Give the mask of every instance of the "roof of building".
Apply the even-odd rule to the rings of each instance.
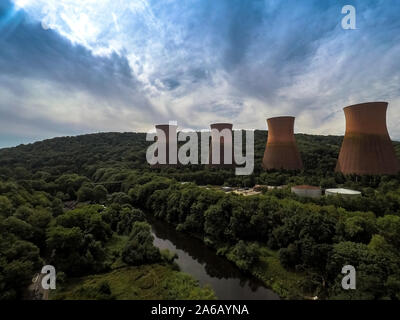
[[[332,189],[326,189],[326,192],[331,193],[343,194],[352,195],[359,195],[362,193],[359,191],[353,190],[341,188],[334,188]]]

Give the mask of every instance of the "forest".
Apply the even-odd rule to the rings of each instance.
[[[191,277],[179,271],[174,263],[173,253],[159,250],[154,245],[148,222],[150,216],[172,225],[179,231],[200,239],[239,268],[263,281],[284,299],[302,299],[309,296],[324,299],[400,299],[400,176],[344,176],[334,171],[343,137],[297,134],[296,138],[305,168],[297,172],[261,170],[261,161],[267,138],[267,131],[255,131],[255,170],[251,176],[235,176],[234,171],[198,166],[151,168],[146,164],[146,149],[149,144],[142,133],[103,133],[51,139],[31,144],[0,150],[0,299],[23,299],[33,276],[46,264],[57,266],[57,280],[64,290],[50,297],[56,299],[118,299],[127,298],[115,279],[124,275],[142,281],[128,297],[138,299],[147,299],[146,278],[156,270],[161,285],[153,290],[150,297],[162,299],[215,299],[215,295],[210,288],[201,286]],[[344,187],[362,191],[362,197],[346,198],[338,196],[316,199],[300,198],[290,192],[290,186],[309,183],[323,188]],[[262,194],[246,197],[217,190],[212,186],[231,186],[252,187],[256,185],[284,186],[280,189],[263,190]],[[344,291],[341,286],[341,268],[349,263],[357,269],[357,290]],[[294,282],[283,281],[275,271],[280,268],[296,275]],[[394,142],[396,152],[400,157],[400,143]]]

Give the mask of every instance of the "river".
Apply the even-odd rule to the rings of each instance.
[[[215,251],[211,249],[198,239],[177,231],[166,223],[159,220],[152,220],[152,233],[155,238],[154,245],[161,249],[168,249],[172,252],[177,253],[178,257],[175,261],[183,272],[187,273],[199,281],[201,285],[210,285],[216,293],[218,299],[225,300],[278,300],[279,296],[271,290],[265,287],[262,282],[255,278],[242,272],[232,263],[226,259],[216,255]]]

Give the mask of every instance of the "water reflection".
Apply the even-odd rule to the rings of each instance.
[[[177,263],[183,272],[189,273],[203,285],[207,284],[211,286],[219,299],[246,300],[246,299],[263,300],[275,300],[279,298],[272,290],[268,289],[258,280],[251,276],[242,273],[234,264],[219,256],[211,249],[204,245],[201,241],[181,232],[177,232],[174,228],[159,220],[151,220],[152,232],[155,237],[154,244],[161,249],[167,249],[178,254]]]

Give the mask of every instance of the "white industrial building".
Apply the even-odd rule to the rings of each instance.
[[[332,189],[327,189],[325,190],[325,194],[329,196],[330,195],[339,195],[347,197],[360,196],[361,196],[361,192],[359,191],[347,189],[341,188],[336,188]]]

